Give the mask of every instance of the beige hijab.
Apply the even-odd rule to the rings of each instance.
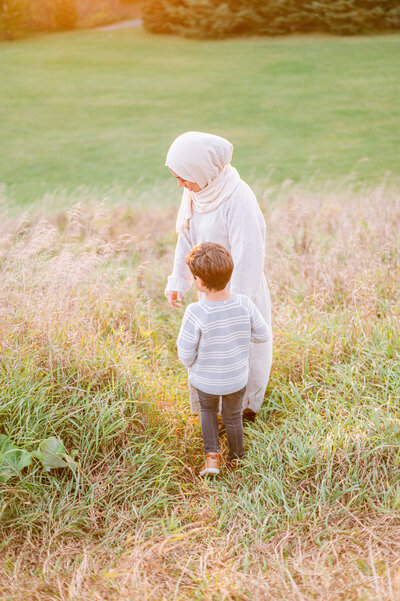
[[[196,183],[202,188],[200,192],[192,192],[186,189],[184,190],[181,204],[178,214],[176,225],[176,231],[181,232],[189,227],[189,222],[193,214],[193,210],[200,213],[205,213],[213,211],[222,203],[229,198],[240,182],[240,177],[236,169],[230,165],[233,151],[233,146],[229,141],[221,137],[206,133],[198,132],[186,132],[178,137],[172,144],[167,154],[166,165],[180,177],[185,180]]]

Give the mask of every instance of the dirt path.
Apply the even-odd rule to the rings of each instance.
[[[108,31],[120,29],[131,28],[140,26],[143,22],[142,19],[130,19],[132,20],[127,20],[112,24],[112,25],[105,26],[96,28],[96,30],[101,31]]]

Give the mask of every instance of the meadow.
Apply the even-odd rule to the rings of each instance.
[[[0,233],[1,394],[0,433],[10,439],[6,458],[0,450],[0,598],[5,601],[116,601],[127,600],[288,601],[397,601],[400,597],[399,540],[400,468],[400,212],[398,167],[395,162],[396,123],[394,50],[400,43],[399,36],[348,39],[320,38],[233,41],[209,44],[150,37],[140,31],[109,36],[95,32],[42,37],[1,46],[4,120]],[[217,481],[198,480],[195,470],[202,460],[199,423],[188,407],[185,370],[176,359],[175,340],[182,313],[168,311],[162,291],[172,263],[175,240],[174,223],[179,195],[162,170],[165,148],[178,131],[189,128],[220,130],[236,144],[237,165],[256,190],[267,224],[267,272],[271,290],[275,343],[273,370],[260,419],[246,430],[246,458],[239,473],[224,471]],[[281,119],[261,121],[261,99],[280,110]],[[274,74],[269,87],[255,76],[264,63]],[[347,116],[336,113],[339,95],[347,97]],[[314,64],[314,76],[308,71],[313,57],[325,58],[325,69]],[[200,85],[210,77],[216,99]],[[331,91],[308,109],[318,90]],[[290,97],[294,77],[298,98]],[[217,84],[225,66],[225,86]],[[55,437],[63,446],[49,447]]]
[[[161,36],[156,38],[136,29],[111,32],[89,31],[38,37],[0,46],[0,110],[1,124],[0,151],[0,182],[7,184],[7,194],[21,204],[31,203],[61,187],[73,192],[82,185],[119,201],[120,189],[134,189],[139,194],[165,181],[165,151],[179,132],[192,129],[219,132],[232,141],[235,147],[234,163],[246,180],[279,183],[288,179],[298,182],[315,178],[321,182],[347,176],[353,171],[361,181],[378,182],[389,172],[399,173],[398,161],[400,110],[398,101],[400,70],[399,63],[400,39],[398,35],[349,38],[314,36],[297,36],[267,40],[255,38],[204,43]],[[156,204],[165,200],[157,197]]]

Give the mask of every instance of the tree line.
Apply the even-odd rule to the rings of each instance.
[[[13,39],[22,35],[26,32],[35,31],[52,31],[72,29],[76,26],[78,18],[78,13],[75,0],[0,0],[0,34],[3,39]]]
[[[172,34],[195,38],[219,38],[244,35],[279,35],[297,32],[321,32],[346,35],[400,30],[400,0],[142,0],[142,15],[146,29],[153,33]],[[0,0],[0,38],[13,39],[32,31],[55,31],[72,29],[83,25],[87,27],[118,19],[118,7],[123,3],[137,3],[141,0]],[[88,17],[90,6],[98,15]],[[86,10],[86,20],[81,17]]]
[[[142,12],[145,26],[150,32],[157,33],[172,34],[196,38],[218,38],[243,35],[279,35],[297,32],[322,32],[345,35],[382,31],[400,30],[400,0],[146,0]]]
[[[123,17],[126,11],[122,10],[125,5],[136,4],[141,0],[0,0],[0,38],[7,39],[14,39],[32,32],[69,30],[83,27],[88,28],[119,20]]]

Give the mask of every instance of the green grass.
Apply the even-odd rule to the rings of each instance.
[[[399,309],[400,211],[398,189],[386,183],[373,189],[331,188],[317,194],[293,185],[280,190],[274,203],[263,206],[268,226],[267,270],[271,287],[274,333],[274,365],[265,401],[256,423],[245,430],[246,457],[240,470],[232,475],[224,470],[216,481],[200,480],[194,473],[203,460],[198,417],[190,415],[185,370],[177,361],[175,341],[182,313],[168,311],[162,289],[172,261],[174,210],[94,205],[91,196],[68,212],[59,210],[41,216],[32,210],[32,219],[3,215],[0,221],[0,309],[2,317],[0,434],[7,434],[18,448],[31,452],[44,440],[57,435],[78,464],[75,473],[67,467],[46,471],[37,459],[5,482],[0,482],[0,598],[12,601],[67,599],[71,601],[120,600],[169,601],[253,601],[258,599],[336,601],[396,601],[400,586],[398,571],[400,491],[400,423],[398,409],[400,393],[400,313]]]
[[[134,188],[134,195],[144,192],[167,178],[163,165],[167,148],[176,135],[188,129],[208,130],[228,137],[235,145],[234,163],[251,183],[271,177],[275,184],[285,180],[304,181],[315,175],[318,182],[346,177],[354,171],[356,179],[377,183],[387,171],[399,175],[398,149],[400,144],[399,67],[400,35],[346,38],[317,36],[206,42],[189,41],[170,37],[153,37],[140,30],[122,30],[113,32],[79,32],[41,37],[0,45],[0,105],[2,128],[0,140],[0,178],[18,203],[31,202],[60,187],[70,191],[82,185],[103,195],[115,184],[123,189]],[[155,199],[162,205],[164,197]]]

